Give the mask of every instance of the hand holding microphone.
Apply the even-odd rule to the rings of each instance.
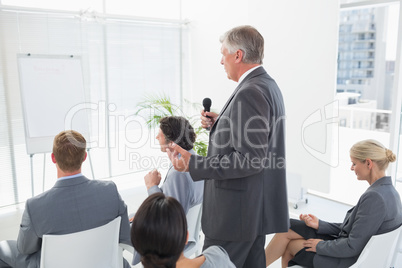
[[[211,112],[210,113],[210,109],[212,102],[210,98],[204,98],[203,103],[204,109],[201,113],[201,123],[202,127],[208,130],[210,130],[213,125],[214,124],[216,119],[218,116],[218,114]]]

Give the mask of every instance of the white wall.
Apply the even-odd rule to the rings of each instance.
[[[241,0],[205,0],[201,1],[191,0],[182,1],[183,18],[188,18],[191,22],[190,26],[191,30],[191,56],[190,60],[191,68],[191,88],[184,90],[184,97],[191,99],[195,102],[202,102],[203,98],[208,97],[212,98],[212,105],[211,109],[219,112],[221,107],[225,104],[228,97],[236,87],[236,83],[226,78],[226,74],[220,63],[221,57],[220,49],[221,45],[219,41],[220,36],[229,29],[239,25],[248,23],[247,1]]]
[[[289,175],[294,173],[302,175],[303,186],[322,191],[328,191],[330,168],[330,144],[325,144],[332,141],[332,130],[328,129],[330,135],[327,141],[327,128],[334,119],[326,119],[323,111],[321,123],[311,124],[303,130],[303,125],[311,114],[319,110],[324,111],[324,107],[332,102],[335,92],[339,2],[334,0],[330,1],[312,0],[303,1],[295,0],[251,0],[247,1],[235,0],[209,0],[201,1],[187,0],[183,2],[183,17],[191,20],[192,44],[191,61],[191,86],[183,95],[195,102],[201,102],[204,97],[209,97],[213,100],[212,109],[220,110],[236,86],[234,82],[227,80],[226,75],[220,63],[220,48],[219,37],[227,30],[238,25],[247,24],[253,25],[261,32],[265,39],[265,55],[264,66],[267,71],[277,82],[283,93],[287,112],[287,160]],[[304,146],[302,139],[302,132],[305,136]]]

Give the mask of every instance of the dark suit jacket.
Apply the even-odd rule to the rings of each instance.
[[[356,262],[361,252],[373,234],[374,235],[389,232],[398,228],[402,223],[402,208],[400,196],[393,186],[390,177],[383,177],[372,184],[360,198],[356,206],[348,211],[343,223],[330,223],[320,220],[317,233],[337,236],[338,239],[319,242],[316,247],[317,253],[314,258],[314,267],[323,267],[327,268],[334,267],[348,267]]]
[[[114,183],[110,181],[106,181],[90,180],[83,176],[64,180],[58,180],[54,186],[49,190],[39,195],[27,200],[25,210],[23,214],[17,242],[18,250],[23,254],[32,254],[27,258],[16,262],[22,261],[26,262],[26,267],[39,267],[42,236],[45,234],[65,234],[82,231],[101,226],[109,222],[119,216],[121,216],[120,236],[120,242],[131,245],[130,238],[130,230],[127,212],[127,208],[120,196]]]
[[[204,157],[195,155],[191,156],[189,166],[191,178],[196,181],[205,179],[202,222],[202,229],[206,236],[212,239],[228,241],[251,241],[258,235],[279,232],[286,232],[289,227],[289,220],[287,200],[285,160],[285,111],[282,95],[276,83],[266,72],[263,68],[259,67],[246,76],[237,87],[221,111],[210,132],[208,156]]]

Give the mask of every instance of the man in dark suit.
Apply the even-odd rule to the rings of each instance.
[[[207,157],[192,155],[174,144],[170,149],[170,157],[175,168],[180,171],[189,171],[194,181],[205,180],[202,226],[205,237],[204,248],[214,245],[219,245],[225,248],[236,267],[259,268],[265,267],[264,247],[266,234],[287,231],[289,226],[289,218],[287,202],[285,159],[285,111],[282,95],[276,83],[266,72],[262,66],[264,43],[263,36],[252,26],[240,26],[228,31],[221,39],[222,46],[221,50],[222,56],[221,64],[224,65],[228,78],[239,83],[220,113],[202,112],[202,124],[204,128],[211,127]]]
[[[121,220],[119,242],[131,245],[130,238],[130,230],[126,206],[120,196],[114,183],[110,181],[89,180],[81,174],[81,166],[86,157],[86,142],[83,136],[75,131],[63,131],[55,137],[53,146],[52,161],[56,164],[58,181],[51,189],[26,201],[26,206],[23,214],[17,241],[0,241],[0,267],[21,267],[36,268],[40,266],[41,244],[43,235],[48,234],[62,235],[86,230],[101,226],[120,216]],[[125,267],[131,267],[126,260]]]

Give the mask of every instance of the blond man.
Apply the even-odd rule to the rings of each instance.
[[[129,224],[126,205],[121,198],[114,183],[109,181],[90,180],[81,174],[81,166],[86,158],[86,139],[79,133],[72,130],[60,132],[54,139],[53,150],[51,157],[57,168],[57,181],[52,188],[39,195],[27,200],[21,223],[17,241],[0,241],[0,267],[22,267],[35,268],[40,266],[40,259],[42,236],[46,234],[65,234],[83,231],[103,225],[117,217],[121,216],[120,237],[120,242],[130,245]],[[129,265],[125,260],[125,268]]]

